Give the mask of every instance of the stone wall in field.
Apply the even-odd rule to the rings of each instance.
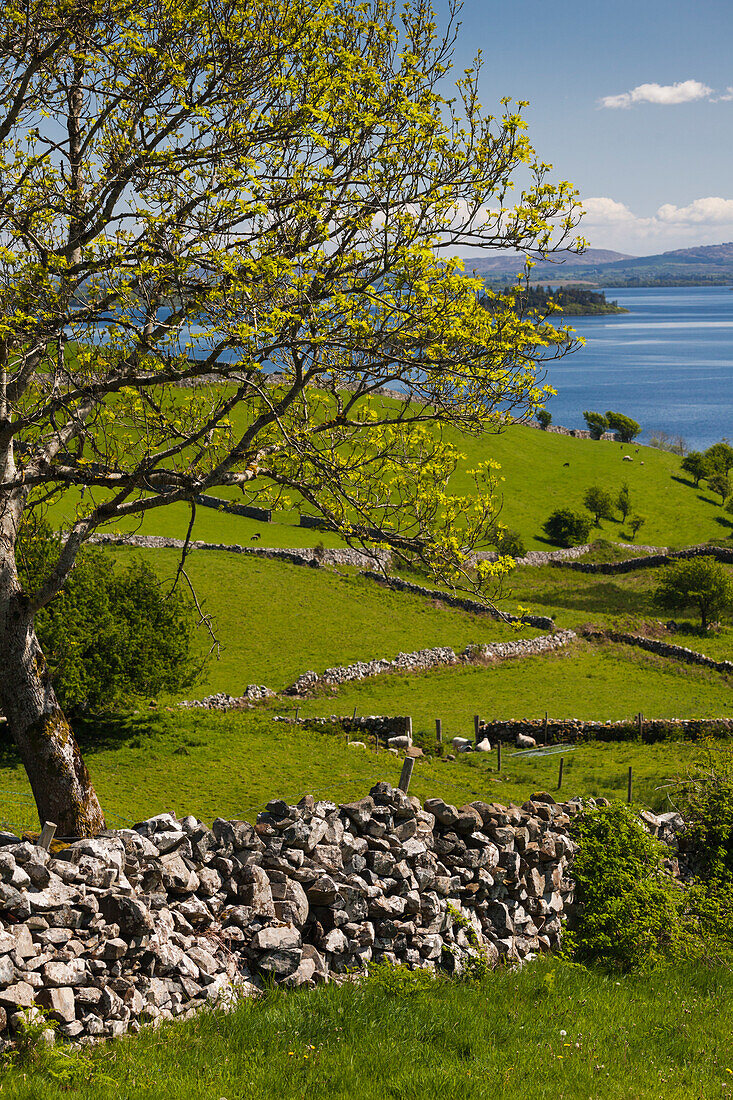
[[[390,550],[378,549],[370,551],[359,551],[348,548],[309,548],[287,549],[208,542],[199,540],[192,540],[188,545],[191,550],[219,551],[254,557],[272,559],[302,566],[319,567],[325,565],[348,565],[362,569],[376,566],[386,569],[391,565],[392,557]],[[98,544],[132,546],[148,549],[172,548],[183,549],[185,540],[170,537],[110,534],[100,533],[89,540]]]
[[[116,1036],[160,1019],[187,1017],[202,1007],[260,990],[268,979],[290,986],[311,985],[381,958],[430,968],[462,969],[481,953],[493,965],[501,959],[523,959],[557,948],[574,893],[569,871],[575,846],[567,831],[578,802],[557,805],[551,795],[539,794],[519,807],[477,802],[457,808],[435,798],[421,803],[382,781],[361,800],[341,806],[306,795],[296,806],[273,799],[254,824],[217,819],[211,829],[194,818],[163,814],[133,827],[48,850],[4,833],[0,838],[0,1030],[8,1038],[18,1023],[17,1011],[39,1004],[60,1024],[59,1035],[77,1042]]]
[[[586,629],[582,632],[584,637],[595,640],[607,640],[618,642],[648,651],[665,657],[669,657],[689,664],[693,664],[709,668],[722,673],[733,673],[733,662],[726,660],[716,660],[689,648],[669,643],[659,639],[613,630],[600,630]]]
[[[686,548],[682,550],[656,553],[616,562],[590,563],[557,559],[549,564],[586,573],[613,575],[629,573],[640,569],[657,568],[679,560],[684,560],[701,556],[708,556],[723,564],[733,564],[733,549],[703,544]]]

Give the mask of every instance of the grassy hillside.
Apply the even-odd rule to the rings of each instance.
[[[473,485],[466,473],[482,461],[493,459],[500,463],[503,481],[498,488],[504,502],[500,520],[521,533],[528,549],[551,549],[544,537],[541,524],[556,507],[580,507],[585,489],[596,483],[616,494],[625,481],[629,486],[633,510],[648,517],[638,539],[645,543],[678,546],[731,536],[733,519],[722,511],[720,504],[704,486],[696,490],[680,471],[680,457],[651,448],[600,441],[580,440],[515,425],[500,434],[471,437],[448,431],[445,436],[467,456],[449,485],[452,491],[469,493]],[[274,513],[275,522],[267,524],[199,507],[193,536],[202,540],[247,544],[253,536],[260,536],[261,545],[277,547],[313,546],[320,542],[327,546],[342,545],[338,536],[298,527],[298,510]],[[187,505],[174,504],[145,516],[141,532],[184,538],[191,515]],[[77,499],[70,493],[51,509],[51,520],[61,526],[73,512]],[[625,533],[621,524],[606,521],[595,534],[623,542]],[[241,502],[241,496],[233,491],[217,490],[218,494]],[[122,525],[126,530],[137,530],[137,521]],[[623,455],[630,454],[634,462],[623,462]],[[307,505],[302,511],[313,512]]]
[[[248,683],[263,683],[276,690],[283,689],[309,668],[321,673],[327,667],[380,657],[393,658],[397,653],[435,646],[450,646],[459,651],[471,642],[504,640],[535,636],[540,632],[523,626],[520,631],[488,617],[445,608],[421,597],[390,591],[360,576],[355,569],[311,569],[265,559],[245,558],[223,552],[193,551],[186,567],[205,611],[213,614],[216,633],[222,643],[220,660],[211,660],[195,687],[185,694],[200,696],[217,691],[239,694]],[[115,558],[123,563],[130,554],[140,554],[164,579],[173,577],[180,555],[174,550],[139,551],[114,549]],[[208,649],[211,639],[200,629],[196,640],[202,653]]]

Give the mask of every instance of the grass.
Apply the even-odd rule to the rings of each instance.
[[[434,718],[441,718],[447,735],[472,736],[474,713],[490,719],[542,717],[547,710],[553,718],[576,718],[602,721],[629,718],[641,711],[649,717],[703,718],[732,716],[733,704],[730,680],[718,673],[669,661],[630,647],[607,644],[597,647],[581,641],[555,654],[504,661],[494,665],[446,668],[419,674],[395,674],[346,684],[333,696],[316,697],[301,704],[301,715],[352,714],[354,706],[360,714],[412,715],[415,728],[434,729]]]
[[[724,513],[719,501],[703,486],[696,489],[680,468],[680,457],[652,448],[601,441],[579,440],[517,425],[499,434],[473,437],[446,430],[445,438],[456,444],[465,457],[449,485],[452,492],[470,493],[474,486],[467,472],[490,458],[502,465],[499,496],[504,498],[500,521],[520,532],[528,549],[551,549],[542,532],[542,522],[558,507],[581,507],[584,491],[593,484],[602,485],[616,496],[623,483],[628,483],[633,511],[648,517],[638,539],[648,544],[678,546],[731,537],[733,520]],[[275,523],[265,524],[199,506],[193,537],[207,541],[248,544],[254,535],[260,535],[262,545],[277,547],[313,546],[322,541],[325,546],[343,545],[336,534],[299,528],[297,500],[292,510],[274,512]],[[141,532],[184,538],[191,514],[185,504],[174,504],[147,514]],[[50,520],[59,525],[68,521],[80,499],[75,490],[51,507]],[[593,534],[617,541],[629,541],[630,535],[620,523],[606,521]],[[233,490],[217,489],[213,494],[239,501],[243,498]],[[119,529],[136,530],[138,521],[132,520]],[[623,455],[630,454],[634,462],[623,462]],[[301,509],[308,514],[314,510],[308,504]]]
[[[170,711],[161,709],[90,723],[77,723],[75,729],[110,826],[130,825],[158,812],[192,813],[209,823],[218,816],[253,820],[271,798],[281,797],[295,803],[305,793],[344,803],[362,797],[381,779],[397,785],[402,761],[386,750],[375,751],[347,747],[346,736],[274,722],[268,710],[253,712]],[[633,765],[635,798],[642,806],[665,804],[669,777],[683,773],[698,751],[692,743],[672,741],[650,745],[633,742],[582,743],[566,754],[562,796],[625,796],[628,765]],[[462,754],[453,762],[429,755],[417,761],[409,791],[422,799],[439,796],[458,806],[473,800],[523,802],[536,789],[556,790],[559,759],[513,757],[511,748],[504,746],[501,776],[497,775],[495,754]],[[25,773],[13,747],[5,743],[0,761],[0,819],[23,829],[38,826]],[[459,730],[468,733],[467,722]]]
[[[394,592],[360,576],[356,569],[313,569],[260,558],[246,558],[223,552],[193,551],[186,568],[206,612],[213,612],[215,629],[222,642],[221,660],[212,660],[195,686],[183,694],[192,698],[223,690],[237,696],[248,683],[262,683],[278,691],[292,683],[308,668],[321,673],[327,667],[436,646],[450,646],[459,651],[472,642],[497,641],[534,636],[541,632],[523,626],[518,636],[512,627],[482,615],[453,610],[416,595]],[[121,563],[137,552],[164,578],[173,577],[180,555],[174,550],[137,551],[118,549],[111,551]],[[204,652],[210,641],[201,629],[197,642]]]
[[[326,1100],[424,1100],[428,1095],[436,1100],[524,1100],[528,1096],[551,1100],[629,1100],[688,1100],[730,1096],[733,1083],[730,1032],[733,1025],[733,974],[722,967],[671,965],[651,974],[616,977],[547,959],[517,971],[501,970],[475,986],[446,980],[401,982],[375,975],[365,982],[290,994],[272,992],[260,999],[240,1003],[234,1013],[202,1012],[192,1021],[167,1025],[71,1057],[64,1084],[53,1082],[40,1068],[6,1073],[2,1080],[3,1095],[16,1100],[55,1100],[80,1087],[87,1100],[127,1097],[143,1100],[185,1095],[188,1100],[288,1100],[308,1096]]]

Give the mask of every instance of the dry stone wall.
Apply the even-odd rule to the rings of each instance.
[[[192,540],[188,546],[194,550],[211,550],[283,561],[296,565],[318,567],[325,565],[350,565],[361,569],[377,565],[385,569],[390,567],[392,559],[391,552],[387,550],[359,551],[348,548],[308,548],[288,549],[247,546]],[[160,536],[122,535],[101,533],[94,536],[90,541],[105,545],[127,545],[150,549],[169,548],[180,549],[184,548],[184,540]]]
[[[710,668],[723,673],[733,673],[733,662],[725,660],[719,661],[691,649],[669,643],[659,639],[613,630],[597,630],[587,629],[582,632],[585,637],[596,640],[608,640],[633,646],[662,656],[669,657],[688,663]]]
[[[341,806],[306,795],[296,806],[273,799],[254,824],[217,819],[211,829],[194,818],[163,814],[126,829],[70,844],[54,853],[6,834],[0,837],[0,1030],[8,1037],[17,1022],[17,1011],[40,1003],[58,1023],[61,1036],[81,1042],[116,1036],[156,1020],[189,1016],[199,1008],[258,990],[266,979],[292,986],[310,985],[382,958],[416,967],[462,969],[479,947],[491,961],[522,959],[557,948],[573,896],[570,867],[575,848],[567,830],[579,803],[556,804],[551,795],[539,794],[519,807],[477,802],[457,808],[433,798],[424,804],[382,781],[360,800]]]
[[[549,564],[586,573],[604,574],[608,575],[629,573],[636,570],[648,568],[657,568],[675,561],[688,559],[700,556],[709,556],[724,564],[733,564],[733,549],[707,545],[698,545],[674,552],[662,552],[629,559],[617,562],[590,563],[557,559]]]
[[[435,600],[439,600],[448,606],[479,614],[487,614],[496,619],[512,623],[520,623],[542,629],[552,630],[554,626],[554,619],[544,616],[527,615],[519,617],[499,612],[496,609],[466,598],[450,595],[442,591],[429,589],[401,578],[365,570],[362,574],[394,590],[413,593]]]

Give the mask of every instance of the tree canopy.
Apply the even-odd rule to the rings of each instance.
[[[529,142],[520,104],[504,99],[500,116],[485,115],[477,97],[478,65],[456,82],[452,99],[444,94],[456,30],[455,7],[442,34],[428,4],[415,0],[400,8],[385,0],[307,0],[295,7],[256,0],[145,0],[133,5],[124,0],[8,0],[0,49],[0,547],[0,655],[6,667],[0,701],[27,768],[42,817],[53,817],[66,834],[98,830],[103,820],[80,756],[56,701],[33,626],[34,616],[61,591],[83,543],[101,526],[121,523],[220,485],[240,489],[247,501],[272,503],[294,493],[353,542],[374,538],[416,555],[445,577],[467,581],[467,555],[489,535],[494,519],[491,463],[475,471],[476,492],[466,501],[451,494],[448,484],[459,454],[441,438],[442,425],[476,433],[536,414],[544,396],[541,361],[569,350],[571,337],[534,314],[523,316],[514,295],[495,294],[491,311],[480,305],[481,281],[464,277],[458,261],[438,257],[457,243],[538,253],[569,244],[579,215],[575,193],[566,182],[553,183]],[[69,520],[60,553],[29,592],[18,578],[15,543],[29,510],[63,499]],[[410,399],[385,399],[384,386]],[[504,566],[485,564],[482,580]]]

